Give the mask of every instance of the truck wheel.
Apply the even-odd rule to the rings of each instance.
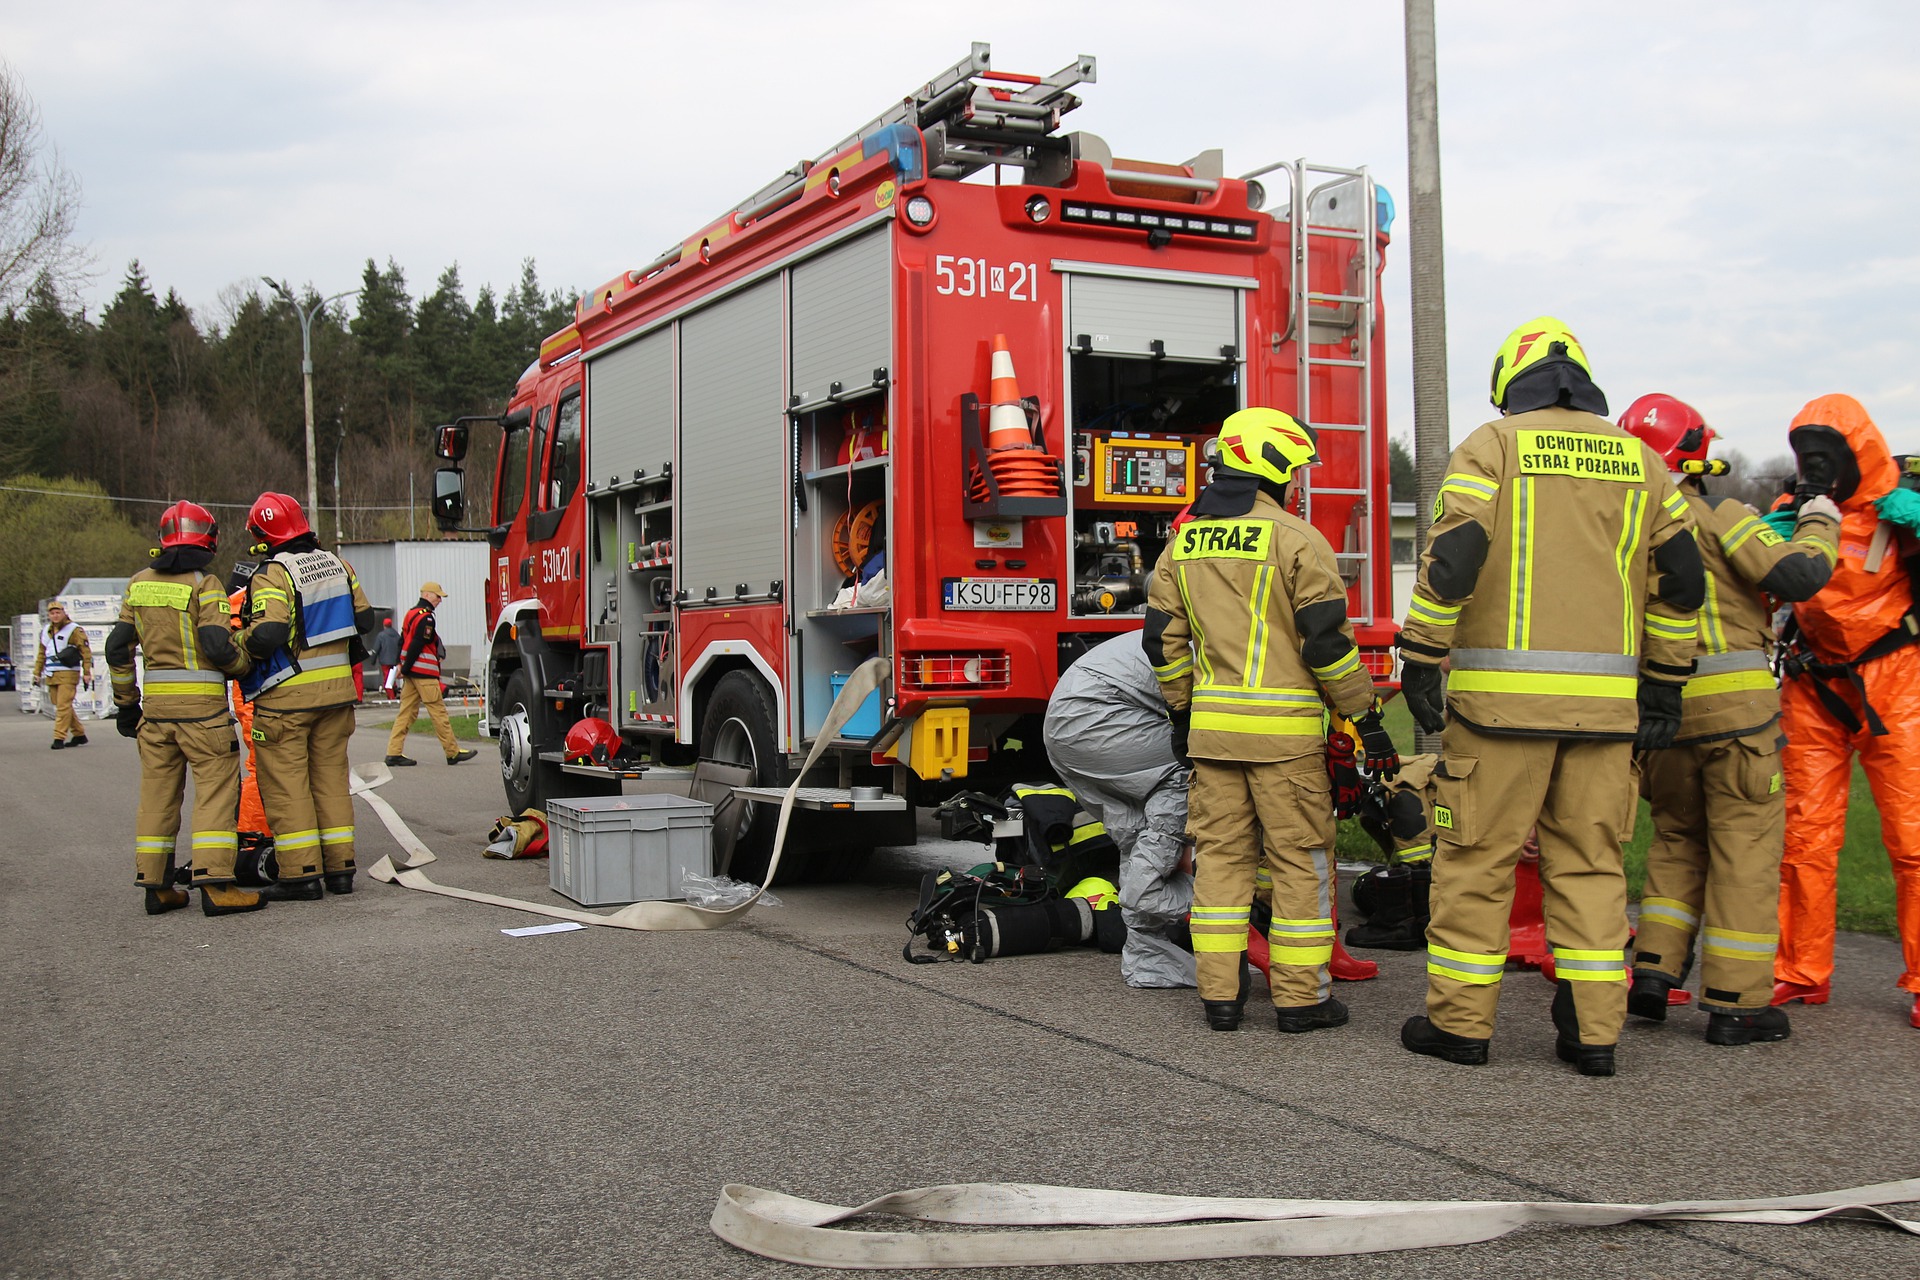
[[[699,756],[751,769],[759,787],[780,787],[786,784],[784,761],[779,750],[774,702],[763,681],[746,671],[731,671],[720,678],[708,700],[699,733]],[[776,807],[754,803],[746,806],[746,818],[736,840],[728,875],[736,880],[761,882],[771,857],[777,814]],[[807,860],[793,846],[793,831],[789,830],[789,849],[783,855],[776,883],[792,883],[804,877]]]
[[[586,778],[565,773],[559,766],[538,758],[543,745],[535,741],[535,716],[539,710],[530,678],[523,668],[511,674],[502,693],[498,740],[504,789],[510,809],[516,816],[530,807],[544,812],[552,799],[621,794],[618,781]]]

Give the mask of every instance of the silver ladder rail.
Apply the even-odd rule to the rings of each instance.
[[[1372,473],[1378,413],[1374,400],[1374,334],[1378,316],[1377,243],[1377,194],[1369,170],[1308,163],[1303,159],[1279,167],[1288,171],[1291,188],[1288,212],[1292,264],[1290,305],[1297,372],[1297,417],[1317,433],[1344,432],[1359,435],[1363,477]],[[1327,293],[1311,289],[1310,237],[1359,241],[1359,293]],[[1318,422],[1313,409],[1312,373],[1321,368],[1347,368],[1359,371],[1358,423]],[[1354,337],[1348,358],[1313,355],[1313,310],[1330,306],[1343,313],[1349,307]],[[1380,571],[1374,560],[1373,512],[1360,522],[1357,550],[1334,550],[1341,567],[1357,563],[1357,579]],[[1314,486],[1311,469],[1305,473],[1301,489],[1302,517],[1310,519],[1313,494],[1378,498],[1365,488]],[[1362,589],[1364,615],[1355,615],[1354,622],[1373,623],[1375,590]],[[1338,208],[1342,194],[1350,191],[1360,196],[1360,210],[1352,215]],[[1325,178],[1309,190],[1308,181]]]

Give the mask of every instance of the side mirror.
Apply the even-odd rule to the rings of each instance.
[[[463,473],[458,466],[436,469],[434,490],[431,505],[434,518],[443,530],[454,530],[463,524],[465,517],[465,504],[463,486]]]
[[[502,430],[509,432],[526,429],[530,426],[532,419],[532,406],[524,405],[513,410],[500,419]]]
[[[438,426],[436,432],[435,455],[447,461],[457,463],[465,458],[469,444],[469,427],[465,422]]]

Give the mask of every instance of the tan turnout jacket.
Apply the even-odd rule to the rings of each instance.
[[[1192,711],[1189,751],[1194,758],[1258,763],[1292,760],[1324,751],[1323,705],[1327,702],[1348,718],[1365,713],[1376,695],[1371,677],[1361,663],[1346,613],[1347,592],[1329,543],[1318,531],[1261,493],[1246,516],[1196,518],[1176,532],[1156,565],[1150,587],[1144,645],[1168,706]]]
[[[1452,454],[1436,505],[1435,518],[1400,642],[1413,660],[1452,659],[1447,701],[1454,716],[1485,732],[1630,739],[1638,726],[1637,689],[1641,677],[1676,684],[1686,680],[1695,644],[1702,575],[1688,508],[1657,454],[1598,415],[1552,407],[1503,418],[1477,428]]]

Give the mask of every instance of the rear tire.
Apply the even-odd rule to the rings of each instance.
[[[537,741],[535,727],[543,710],[536,700],[531,678],[524,669],[513,671],[503,690],[498,735],[503,783],[509,807],[515,816],[531,808],[545,813],[551,799],[620,795],[621,789],[618,780],[586,778],[566,773],[558,765],[539,759],[539,752],[548,745]]]
[[[775,707],[772,695],[763,681],[747,671],[731,671],[721,677],[707,701],[699,732],[699,757],[751,769],[757,786],[778,788],[787,784],[784,760],[779,749]],[[764,880],[778,821],[778,806],[748,803],[746,821],[735,842],[728,875],[735,879],[758,883]],[[790,824],[788,847],[781,860],[775,883],[793,883],[806,877],[808,859],[795,848]]]

